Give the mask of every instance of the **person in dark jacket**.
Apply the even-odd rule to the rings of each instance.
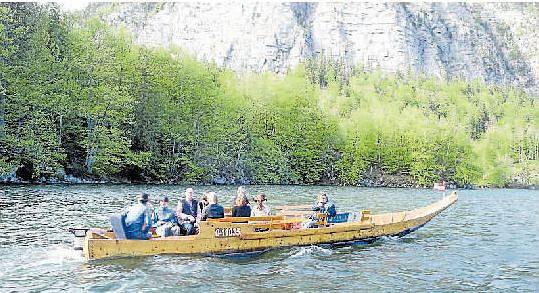
[[[207,195],[208,200],[209,204],[202,212],[202,216],[201,218],[203,222],[209,218],[224,218],[224,208],[220,205],[218,204],[218,200],[216,194],[213,192],[209,192]]]
[[[151,234],[149,231],[152,225],[151,213],[152,214],[150,205],[148,204],[149,198],[149,194],[143,193],[138,196],[138,201],[136,204],[129,207],[123,212],[121,216],[125,219],[125,233],[127,239],[135,239],[146,240],[151,238]]]
[[[316,211],[320,213],[324,213],[328,215],[328,217],[332,217],[336,215],[337,214],[335,206],[332,202],[329,202],[328,195],[324,192],[319,192],[318,197],[318,202],[312,207],[312,211]]]
[[[154,221],[157,226],[156,231],[157,235],[161,237],[176,236],[180,236],[180,229],[177,225],[177,221],[176,214],[174,210],[168,207],[169,199],[167,196],[163,196],[160,202],[160,206],[156,210],[154,214]]]
[[[250,217],[251,215],[251,208],[249,204],[249,202],[246,195],[242,195],[237,198],[236,205],[233,207],[232,212],[232,217]]]
[[[187,188],[185,192],[185,199],[180,200],[177,206],[176,213],[179,225],[182,231],[186,235],[191,235],[195,233],[194,225],[196,221],[198,212],[198,202],[193,198],[194,192],[192,188]]]
[[[333,217],[337,214],[335,206],[332,202],[329,202],[328,195],[324,192],[319,192],[317,198],[317,203],[312,206],[311,210],[318,213],[312,215],[309,220],[303,223],[303,228],[313,228],[317,227],[318,218],[318,214],[325,214],[329,217]]]

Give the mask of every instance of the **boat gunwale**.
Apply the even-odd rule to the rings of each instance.
[[[145,240],[96,239],[87,234],[85,241],[84,253],[87,259],[96,259],[120,256],[153,255],[157,254],[208,255],[253,252],[270,249],[294,246],[329,245],[366,240],[371,238],[376,239],[382,236],[402,236],[414,231],[428,223],[434,217],[455,203],[458,199],[457,193],[453,193],[432,204],[412,210],[401,212],[388,213],[373,215],[367,221],[355,222],[335,223],[325,227],[305,229],[294,229],[288,230],[278,229],[262,232],[248,232],[237,236],[224,238],[212,237],[206,237],[211,234],[205,233],[205,237],[201,237],[203,233],[197,235],[160,238]],[[216,222],[206,222],[207,228],[226,227],[239,227],[244,228],[254,227],[253,223],[244,223]],[[172,247],[174,243],[187,243],[193,247],[192,251],[179,252]],[[109,253],[93,255],[89,252],[89,247],[94,247],[99,243],[103,243],[100,249],[109,249]],[[198,252],[193,245],[202,240],[206,245],[214,243],[207,247],[208,252]],[[368,230],[364,235],[344,240],[342,238],[347,234],[352,237],[356,231],[361,235],[363,230]],[[125,252],[126,248],[133,245],[139,247],[130,253]],[[167,243],[168,251],[164,249],[159,250],[157,246],[152,246]],[[400,221],[394,221],[394,216],[404,214]],[[383,222],[390,218],[391,222],[383,223],[377,223],[377,219]],[[252,244],[242,244],[237,242],[247,241]],[[289,243],[298,242],[287,246],[282,242]],[[114,247],[104,243],[114,243]],[[297,238],[297,240],[278,240]],[[272,240],[278,241],[271,245]],[[263,240],[266,246],[262,245]],[[326,236],[335,234],[336,236]],[[230,245],[230,249],[225,248]]]

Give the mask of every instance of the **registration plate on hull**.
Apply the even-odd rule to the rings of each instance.
[[[235,228],[215,228],[214,234],[216,238],[233,237],[237,237],[241,235],[241,229],[237,227],[233,227]]]

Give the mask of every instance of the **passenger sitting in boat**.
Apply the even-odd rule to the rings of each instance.
[[[244,186],[239,186],[237,190],[237,193],[235,199],[234,197],[234,202],[232,203],[233,207],[235,204],[236,206],[239,199],[244,196],[247,196],[247,194],[246,190]]]
[[[208,206],[209,202],[208,201],[208,193],[210,192],[204,192],[202,197],[198,204],[199,206],[198,210],[200,211],[204,210],[205,207]]]
[[[320,213],[324,213],[331,217],[335,216],[337,214],[336,211],[335,205],[329,201],[327,194],[324,192],[319,192],[318,195],[318,202],[312,208],[313,211],[317,211]]]
[[[174,210],[168,207],[169,202],[169,198],[165,195],[160,201],[159,206],[155,212],[154,218],[154,222],[155,222],[157,226],[156,231],[157,235],[161,237],[174,236],[180,236],[180,229],[177,225],[177,221],[176,214]]]
[[[190,235],[194,234],[195,230],[194,224],[195,224],[198,212],[198,203],[193,197],[194,192],[192,188],[187,188],[185,192],[185,199],[181,199],[178,203],[176,211],[179,227],[180,225],[181,230],[184,235]]]
[[[151,214],[151,208],[148,203],[149,199],[149,194],[143,193],[137,197],[138,201],[136,204],[129,207],[123,212],[121,216],[125,219],[125,233],[127,239],[141,239],[146,240],[151,238],[151,234],[149,231],[152,225]]]
[[[249,202],[246,195],[241,195],[243,196],[238,197],[236,201],[236,205],[233,207],[232,212],[232,217],[250,217],[251,213],[251,208],[249,204]]]
[[[258,194],[255,199],[256,204],[251,210],[251,217],[265,216],[269,216],[270,214],[270,209],[266,204],[265,206],[264,202],[267,201],[266,196],[263,194]]]
[[[208,200],[209,204],[202,212],[202,221],[204,221],[208,219],[209,218],[224,218],[224,208],[220,205],[218,204],[218,200],[216,194],[213,192],[209,192],[207,196],[208,196]]]
[[[337,214],[336,209],[334,204],[330,202],[326,193],[324,192],[318,192],[318,198],[317,202],[311,209],[312,211],[316,211],[317,213],[311,216],[309,220],[303,223],[303,227],[308,228],[312,228],[316,227],[318,220],[318,214],[325,214],[329,217],[333,217]]]

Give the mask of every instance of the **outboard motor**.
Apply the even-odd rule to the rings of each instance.
[[[75,236],[73,245],[75,250],[83,250],[84,242],[85,237],[87,232],[87,231],[91,230],[88,228],[69,228],[69,232],[70,232]]]

